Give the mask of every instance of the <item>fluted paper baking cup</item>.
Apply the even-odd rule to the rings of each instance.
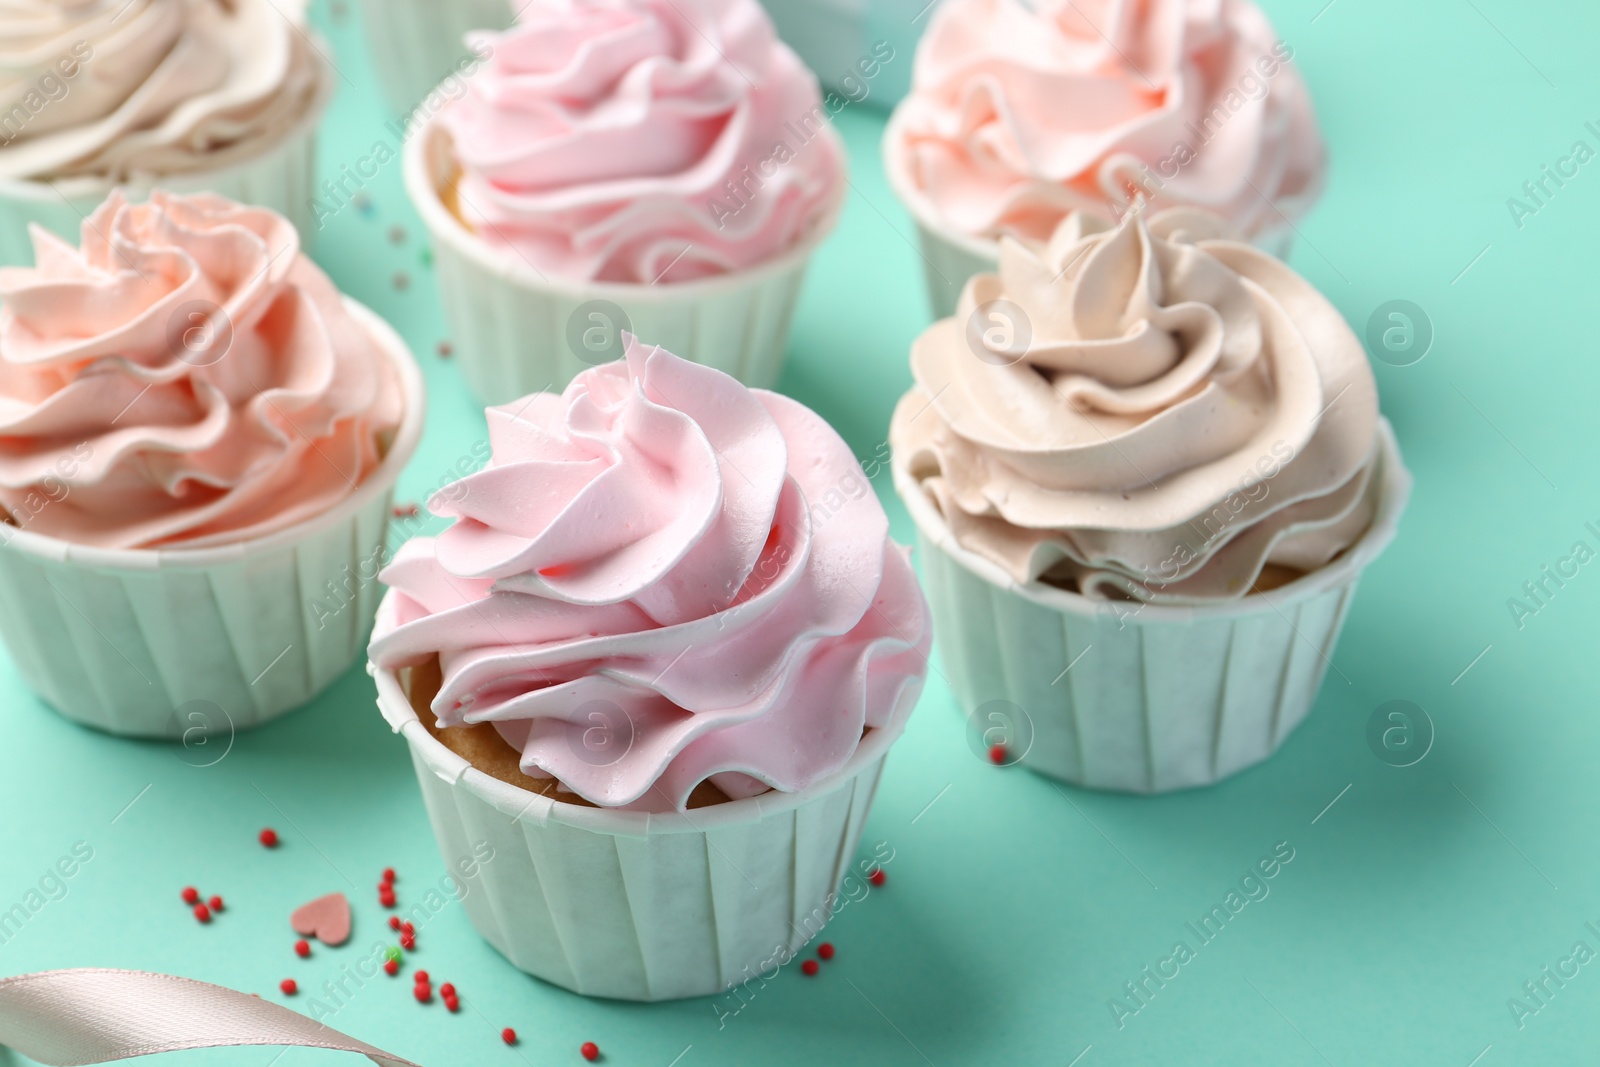
[[[618,357],[620,350],[607,347],[592,357],[580,341],[595,314],[610,306],[620,308],[631,331],[644,343],[661,346],[683,358],[720,369],[748,386],[771,387],[776,383],[786,352],[793,314],[811,255],[833,229],[842,205],[843,195],[795,248],[757,267],[704,280],[658,285],[581,282],[546,277],[511,251],[491,247],[465,227],[440,199],[439,190],[454,180],[448,137],[433,121],[410,140],[405,151],[406,190],[434,239],[436,279],[459,366],[477,400],[487,405],[505,403],[537,391],[558,391],[586,368]],[[617,324],[609,318],[595,319],[614,341]],[[825,135],[838,141],[838,133],[828,126]]]
[[[365,0],[362,6],[370,52],[385,101],[395,114],[408,114],[448,75],[459,72],[462,60],[470,55],[463,38],[473,30],[503,30],[511,24],[514,12],[511,0]],[[515,6],[520,7],[528,0],[518,0]]]
[[[498,781],[444,747],[418,720],[399,676],[370,667],[376,679],[380,712],[407,742],[442,856],[450,870],[477,868],[476,883],[468,886],[462,901],[473,927],[517,968],[582,995],[637,1001],[658,1001],[718,994],[796,955],[837,909],[839,888],[851,866],[889,749],[903,729],[905,714],[890,728],[871,730],[842,771],[802,793],[770,793],[679,813],[653,814],[593,808],[556,801]],[[380,619],[395,609],[392,595],[380,607]]]
[[[1111,604],[1038,583],[1020,585],[996,565],[958,546],[937,509],[903,468],[895,465],[895,485],[918,527],[921,566],[943,669],[969,722],[1005,722],[1006,740],[1025,766],[1078,786],[1148,794],[1208,785],[1268,758],[1308,714],[1318,691],[1361,574],[1392,540],[1412,486],[1389,425],[1380,419],[1383,487],[1376,518],[1364,537],[1329,565],[1278,589],[1214,607]]]
[[[334,87],[334,73],[319,59],[322,70],[318,93],[304,116],[287,134],[252,157],[218,168],[136,180],[120,185],[135,202],[145,199],[153,187],[181,194],[212,192],[244,204],[266,207],[287,217],[300,233],[302,248],[310,250],[316,230],[311,203],[316,194],[316,141],[319,124]],[[76,245],[83,222],[119,185],[100,178],[77,177],[51,181],[0,178],[0,265],[30,265],[34,260],[29,225],[38,224]]]
[[[70,719],[120,735],[187,738],[191,726],[211,732],[255,726],[308,702],[343,673],[366,649],[380,589],[374,574],[385,546],[394,484],[421,437],[425,401],[420,371],[402,339],[374,313],[347,298],[347,307],[397,365],[405,398],[405,417],[381,465],[342,503],[317,518],[251,541],[205,549],[100,549],[0,526],[0,601],[11,607],[0,614],[0,633],[21,676],[42,699]]]
[[[975,274],[997,272],[999,259],[999,241],[961,232],[946,225],[928,210],[922,197],[913,195],[909,179],[888,147],[893,141],[898,112],[891,119],[884,140],[884,162],[887,179],[898,200],[912,216],[918,231],[918,245],[921,255],[931,311],[936,320],[955,315],[965,283]],[[1264,229],[1250,240],[1251,244],[1281,260],[1287,258],[1293,246],[1294,229],[1286,222]]]

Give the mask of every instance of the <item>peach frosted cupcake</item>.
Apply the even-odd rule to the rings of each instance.
[[[1119,225],[1074,212],[1044,245],[1003,239],[999,272],[969,280],[957,316],[934,324],[912,347],[914,386],[896,408],[890,435],[896,486],[917,524],[946,675],[975,723],[996,725],[1012,759],[1076,784],[1146,793],[1207,784],[1268,757],[1310,710],[1361,574],[1391,540],[1411,484],[1392,434],[1378,412],[1377,392],[1362,344],[1329,302],[1283,263],[1239,240],[1222,219],[1176,208],[1148,219],[1137,211]]]
[[[473,46],[491,57],[467,83],[466,94],[426,123],[406,147],[407,192],[434,236],[441,296],[467,383],[489,404],[563,385],[582,369],[619,358],[624,331],[761,387],[775,383],[785,353],[792,313],[811,253],[835,225],[846,183],[844,152],[828,118],[816,79],[778,38],[757,0],[577,0],[569,4],[535,4],[505,33],[472,36]]]
[[[1322,188],[1327,159],[1306,86],[1291,61],[1293,53],[1252,0],[1156,0],[1127,4],[1057,0],[948,0],[934,11],[914,62],[913,89],[892,116],[883,147],[890,182],[919,225],[935,317],[950,314],[968,276],[995,267],[1002,234],[1045,242],[1065,214],[1078,209],[1108,215],[1141,196],[1155,207],[1194,206],[1222,215],[1246,238],[1279,256],[1285,256],[1294,223],[1311,208]]]
[[[493,455],[487,468],[436,494],[430,508],[455,523],[439,537],[409,541],[382,577],[390,585],[370,651],[383,715],[406,738],[447,865],[487,843],[496,855],[465,904],[475,927],[519,968],[580,993],[641,1001],[710,995],[790,957],[835,913],[888,749],[899,736],[921,690],[931,636],[925,603],[904,550],[889,540],[887,518],[847,446],[821,418],[798,403],[629,339],[626,360],[585,371],[561,394],[539,394],[487,411]]]
[[[42,698],[70,718],[119,733],[154,736],[191,727],[250,726],[306,702],[347,668],[365,643],[376,601],[392,488],[420,433],[423,405],[420,377],[405,343],[374,314],[346,299],[299,249],[296,231],[283,216],[207,194],[187,198],[156,192],[147,203],[132,204],[116,191],[84,224],[79,247],[36,229],[37,267],[0,270],[0,587],[29,610],[0,613],[0,631],[21,674]]]

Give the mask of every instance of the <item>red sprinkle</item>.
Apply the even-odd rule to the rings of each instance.
[[[802,973],[807,976],[814,976],[819,972],[820,966],[815,960],[805,960],[801,966]]]
[[[291,978],[285,978],[280,984],[280,989],[284,995],[295,995],[297,992],[297,984],[295,980]]]
[[[884,885],[886,881],[886,872],[880,868],[871,872],[868,877],[869,882],[874,886],[880,887]]]
[[[400,931],[407,935],[415,936],[415,928],[413,923],[409,921],[403,921],[399,927]]]
[[[430,976],[426,970],[417,970],[414,975],[414,982],[418,984],[428,984],[430,981]]]
[[[517,1042],[517,1035],[513,1028],[507,1027],[501,1031],[502,1040],[508,1045],[515,1045]]]
[[[392,890],[387,890],[380,892],[379,897],[381,905],[392,910],[396,905],[396,897]]]
[[[295,942],[294,949],[297,955],[303,958],[311,956],[311,948],[309,944],[306,940],[299,940]]]
[[[396,871],[391,867],[384,869],[382,873],[384,883],[393,884],[396,880]],[[417,511],[415,505],[411,505],[410,510],[414,515]]]
[[[398,916],[390,916],[388,923],[389,928],[397,931],[401,929],[401,921]]]
[[[384,962],[383,968],[386,973],[392,977],[398,973],[400,965],[398,960],[389,959]]]
[[[220,895],[213,895],[209,900],[209,908],[215,913],[221,913],[224,909],[224,902]]]
[[[452,996],[443,998],[446,1008],[452,1013],[458,1012],[460,1007],[459,1001],[456,997]]]
[[[573,569],[572,564],[554,564],[537,570],[537,574],[543,577],[551,578],[567,576]]]
[[[193,910],[194,917],[201,923],[209,923],[211,920],[211,913],[205,904],[196,904]]]
[[[823,960],[830,960],[834,958],[835,954],[835,947],[830,943],[825,942],[819,945],[817,952],[818,956]]]
[[[585,1042],[580,1048],[580,1053],[584,1059],[592,1062],[599,1059],[600,1055],[600,1051],[597,1045],[593,1042]]]
[[[186,904],[193,905],[199,902],[200,898],[200,894],[196,888],[191,886],[184,888],[181,892],[182,899]]]
[[[429,1003],[432,999],[432,992],[430,986],[423,984],[419,984],[414,987],[414,995],[417,1000],[422,1003]]]
[[[270,848],[276,847],[279,842],[279,838],[275,830],[271,828],[266,828],[261,830],[258,836],[260,843],[264,846]]]
[[[448,341],[440,341],[437,346],[438,355],[442,358],[449,358],[453,352],[453,345]]]
[[[1004,765],[1008,758],[1008,751],[1005,745],[997,744],[988,749],[988,757],[991,763],[997,765]]]
[[[400,939],[400,944],[402,948],[408,951],[414,950],[415,946],[415,939],[414,935],[402,933]]]
[[[440,995],[447,999],[456,997],[456,990],[452,983],[443,983],[440,987]]]

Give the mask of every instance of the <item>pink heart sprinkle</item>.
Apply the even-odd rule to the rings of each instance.
[[[347,898],[341,892],[335,892],[316,899],[296,909],[291,916],[291,926],[298,933],[307,937],[315,937],[325,945],[338,946],[349,939],[352,924],[350,907]]]

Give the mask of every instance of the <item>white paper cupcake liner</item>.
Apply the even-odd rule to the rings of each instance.
[[[912,216],[916,226],[930,306],[935,320],[955,315],[966,282],[975,274],[997,272],[999,259],[999,241],[966,234],[944,225],[910,190],[910,180],[887,150],[899,112],[890,119],[890,131],[885,136],[884,165],[889,184],[900,202]],[[1286,260],[1293,246],[1294,230],[1286,223],[1262,230],[1251,240],[1251,244],[1281,260]]]
[[[472,30],[503,30],[511,24],[514,12],[512,0],[365,0],[362,6],[370,52],[385,101],[395,114],[408,114],[448,75],[459,70],[461,61],[470,54],[463,37]],[[528,1],[518,0],[516,8]]]
[[[793,314],[811,255],[834,228],[843,196],[794,249],[758,267],[707,280],[661,285],[574,282],[544,277],[513,253],[493,248],[469,231],[441,200],[438,189],[451,178],[452,162],[446,134],[437,123],[431,123],[413,137],[404,150],[407,193],[433,236],[439,292],[460,368],[477,400],[487,405],[505,403],[538,391],[558,391],[588,367],[617,357],[615,353],[585,360],[574,342],[591,320],[579,309],[599,300],[622,309],[634,334],[644,343],[661,346],[683,358],[722,370],[749,386],[769,388],[776,384],[786,352]],[[839,140],[829,125],[825,136]]]
[[[321,117],[332,95],[336,75],[319,59],[323,71],[317,96],[297,125],[284,137],[255,156],[220,168],[170,175],[151,181],[140,180],[120,185],[135,202],[145,199],[153,187],[181,194],[213,192],[241,203],[269,208],[287,217],[298,229],[303,249],[310,250],[316,230],[311,203],[316,194],[316,139]],[[28,225],[38,224],[76,245],[83,222],[119,186],[104,179],[77,177],[51,182],[0,178],[0,265],[30,265],[35,261]]]
[[[1361,573],[1392,540],[1412,485],[1388,423],[1380,419],[1384,484],[1378,512],[1366,535],[1331,564],[1282,588],[1221,605],[1192,608],[1097,601],[1041,584],[1019,585],[995,564],[958,546],[940,514],[905,470],[895,466],[896,487],[918,527],[921,565],[943,668],[964,714],[973,715],[994,700],[1015,705],[999,712],[1008,725],[1010,754],[1032,769],[1079,786],[1148,794],[1208,785],[1268,758],[1308,713],[1317,694]]]
[[[408,743],[440,852],[451,871],[479,868],[462,901],[470,920],[481,935],[519,969],[579,994],[635,1001],[658,1001],[718,994],[797,954],[837,909],[837,894],[855,855],[888,750],[902,732],[905,714],[894,728],[872,730],[840,773],[800,794],[773,793],[679,813],[651,814],[584,807],[552,800],[493,779],[444,747],[418,720],[400,680],[393,672],[369,667],[376,679],[380,712]],[[392,597],[380,606],[380,619],[395,609]]]
[[[365,650],[381,588],[374,573],[386,540],[394,485],[421,437],[425,401],[420,371],[402,339],[374,313],[347,298],[346,305],[395,363],[407,405],[402,425],[381,465],[340,505],[312,520],[252,541],[206,549],[100,549],[0,526],[0,601],[11,607],[0,614],[0,634],[25,682],[61,715],[120,735],[181,737],[192,726],[211,732],[250,728],[306,703],[340,676]],[[326,592],[330,580],[342,596]]]

